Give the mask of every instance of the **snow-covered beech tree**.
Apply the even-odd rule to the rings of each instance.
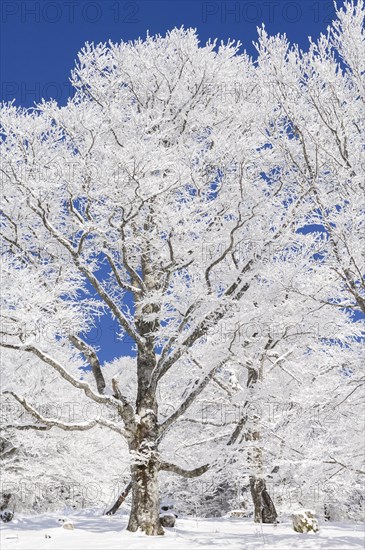
[[[205,464],[186,470],[159,457],[158,444],[164,432],[181,417],[229,357],[224,349],[206,358],[200,380],[166,420],[159,422],[157,389],[171,369],[181,367],[181,361],[242,296],[256,280],[255,263],[238,255],[238,244],[254,234],[268,244],[288,229],[292,209],[284,217],[273,208],[271,216],[278,219],[278,229],[270,235],[272,220],[265,216],[269,192],[285,194],[285,187],[270,189],[258,173],[250,179],[245,171],[248,163],[266,164],[259,112],[243,105],[237,112],[234,96],[224,102],[210,93],[211,87],[234,80],[247,87],[254,70],[247,56],[238,56],[235,44],[221,45],[216,52],[213,43],[200,48],[194,31],[175,30],[163,38],[149,38],[132,44],[85,46],[72,77],[77,94],[64,109],[48,103],[31,112],[5,105],[1,113],[4,192],[3,235],[5,246],[3,269],[7,283],[3,299],[3,346],[13,351],[32,353],[90,399],[119,411],[124,426],[102,417],[92,422],[69,425],[57,423],[40,414],[21,394],[11,393],[38,421],[68,430],[85,430],[101,424],[126,438],[132,458],[133,499],[129,530],[140,528],[148,534],[160,534],[157,471],[164,470],[188,476],[201,475],[209,466]],[[119,323],[121,333],[127,333],[135,343],[137,355],[137,384],[135,405],[126,398],[115,377],[107,387],[96,350],[86,344],[79,334],[87,331],[103,308],[108,308]],[[95,389],[68,369],[71,353],[83,354],[94,373]],[[211,243],[222,245],[220,255],[213,258],[206,251]],[[36,321],[48,327],[38,339],[33,328]],[[228,263],[223,281],[216,276],[223,262]],[[87,295],[87,285],[93,289],[94,295]]]
[[[277,514],[264,482],[273,470],[288,468],[290,452],[303,451],[294,445],[295,435],[287,421],[270,428],[264,416],[250,414],[256,402],[285,401],[290,386],[290,400],[307,400],[314,378],[323,381],[321,399],[327,388],[340,386],[337,360],[320,361],[345,347],[358,372],[359,334],[346,311],[362,305],[363,280],[360,265],[361,236],[351,233],[354,227],[361,229],[361,122],[361,30],[352,44],[348,36],[349,24],[358,30],[364,3],[348,4],[331,30],[305,53],[289,45],[284,37],[270,37],[260,30],[257,65],[233,43],[200,47],[195,31],[181,29],[133,43],[85,45],[72,76],[76,96],[64,107],[45,102],[30,111],[3,104],[1,111],[3,284],[1,342],[10,358],[33,357],[84,400],[98,404],[103,413],[92,419],[67,422],[39,412],[26,385],[21,393],[10,376],[5,391],[35,419],[33,426],[68,431],[109,430],[125,441],[129,452],[132,500],[128,530],[160,535],[158,475],[178,474],[189,479],[226,467],[216,462],[208,448],[225,449],[218,457],[249,477],[257,521],[274,521]],[[101,365],[101,351],[83,338],[106,311],[116,319],[120,338],[126,335],[134,342],[135,364],[120,358],[120,373]],[[243,405],[242,413],[233,425],[201,417],[201,407],[210,400]],[[258,108],[253,108],[252,90],[261,90]],[[350,68],[345,72],[333,51],[334,47]],[[338,329],[337,343],[328,322],[329,315]],[[283,324],[279,337],[265,328]],[[330,93],[338,106],[324,107]],[[332,437],[332,446],[339,446],[338,435]],[[353,203],[355,214],[347,218]],[[90,375],[79,370],[89,366]],[[309,406],[302,417],[308,419]]]
[[[312,494],[331,483],[331,487],[348,499],[364,473],[359,435],[361,431],[360,413],[364,387],[361,363],[363,330],[363,321],[353,322],[364,315],[364,286],[363,263],[364,239],[364,169],[362,112],[363,108],[364,42],[364,2],[348,2],[337,13],[338,19],[328,31],[328,35],[311,44],[307,54],[289,45],[285,37],[268,37],[263,29],[260,33],[257,72],[262,94],[267,100],[266,145],[271,151],[278,180],[292,183],[292,201],[301,194],[300,204],[296,211],[295,234],[280,248],[275,245],[271,259],[275,264],[286,254],[283,271],[278,278],[279,293],[270,274],[269,296],[251,302],[255,305],[244,320],[242,312],[230,326],[236,328],[241,344],[252,352],[252,339],[244,338],[245,327],[256,327],[256,334],[260,333],[261,341],[249,358],[245,349],[238,351],[245,374],[240,381],[247,389],[241,398],[248,408],[259,402],[283,409],[288,403],[289,394],[301,412],[298,422],[284,420],[268,432],[267,418],[260,418],[261,429],[247,425],[247,415],[242,414],[230,439],[231,446],[240,437],[239,449],[242,454],[244,440],[261,440],[246,457],[241,473],[250,464],[261,471],[260,476],[251,476],[251,486],[257,482],[262,488],[251,495],[260,501],[254,511],[272,515],[262,498],[265,493],[263,476],[262,449],[266,449],[267,473],[280,462],[282,470],[296,455],[294,479],[311,488]],[[295,336],[299,344],[293,345],[293,331],[274,340],[267,333],[266,343],[262,341],[262,328],[269,326],[272,319],[277,324],[285,318],[284,327],[296,326],[299,330]],[[280,307],[271,318],[269,306],[272,296],[284,293],[290,313],[287,317],[283,311],[284,300],[275,304]],[[281,376],[266,376],[274,367],[282,371]],[[315,463],[316,475],[307,475]],[[280,442],[280,448],[273,449],[272,441]],[[303,389],[315,399],[303,397]],[[274,465],[267,457],[267,451],[274,458]]]
[[[289,45],[285,37],[270,37],[261,29],[258,46],[257,78],[265,100],[267,146],[271,151],[277,179],[292,183],[291,201],[302,195],[296,212],[295,233],[280,251],[280,240],[276,242],[271,259],[274,267],[285,254],[283,273],[278,277],[279,293],[270,272],[269,295],[261,302],[267,306],[260,318],[258,302],[250,319],[252,325],[258,319],[256,332],[262,337],[262,327],[267,327],[272,320],[277,324],[285,318],[284,327],[298,326],[297,342],[292,350],[293,330],[281,338],[268,338],[254,350],[249,362],[245,350],[240,353],[244,370],[254,367],[243,384],[248,387],[243,399],[248,406],[252,406],[252,400],[283,407],[288,399],[288,387],[293,386],[291,396],[301,409],[300,432],[304,437],[306,452],[301,464],[319,463],[318,474],[312,477],[311,482],[324,485],[327,478],[337,474],[325,470],[323,463],[337,464],[340,475],[333,482],[342,492],[351,477],[357,484],[364,471],[357,459],[352,463],[350,456],[362,457],[358,449],[361,426],[350,411],[360,406],[364,388],[360,357],[363,322],[352,323],[363,313],[364,283],[363,267],[364,235],[364,171],[362,114],[363,94],[364,54],[364,7],[363,3],[348,2],[337,13],[338,19],[328,31],[328,35],[311,44],[307,54]],[[262,464],[262,448],[278,440],[290,450],[300,447],[296,423],[294,436],[291,423],[286,437],[276,424],[273,437],[262,436],[259,429],[250,427],[247,432],[247,418],[243,414],[231,438],[231,444],[241,437],[261,440],[254,452],[256,467]],[[315,424],[322,433],[317,439],[313,449],[321,448],[326,453],[311,452],[308,446],[313,424],[310,420],[315,410],[320,415]],[[285,315],[282,300],[272,319],[269,308],[270,297],[281,293],[285,295],[290,314]],[[275,386],[280,377],[268,377],[268,385],[265,391],[266,370],[271,371],[270,363],[283,370],[280,385]],[[307,382],[304,386],[317,399],[317,404],[307,398],[301,400],[304,368]],[[340,425],[320,421],[333,417],[333,412],[341,404]],[[307,471],[297,468],[296,479],[307,479]],[[262,502],[255,509],[270,513]],[[278,456],[278,450],[268,449],[273,457]],[[346,372],[351,372],[350,380],[344,376]],[[258,484],[263,484],[261,472]],[[246,465],[251,461],[248,454]],[[352,391],[356,392],[354,403]]]
[[[323,346],[314,357],[329,368],[347,374],[347,379],[321,400],[321,416],[330,418],[341,402],[343,413],[342,420],[351,418],[353,437],[347,438],[339,423],[335,431],[326,432],[325,447],[321,438],[317,439],[317,447],[328,451],[327,462],[337,465],[345,486],[343,474],[349,472],[358,479],[364,472],[358,461],[350,458],[362,455],[357,450],[361,428],[356,421],[357,415],[350,413],[352,406],[356,411],[364,391],[364,380],[360,362],[363,331],[365,286],[364,271],[364,216],[365,212],[364,189],[364,130],[363,126],[365,58],[364,51],[364,2],[345,2],[343,7],[337,10],[337,20],[317,42],[311,42],[307,53],[289,44],[285,36],[268,37],[264,29],[260,30],[257,66],[270,90],[267,130],[270,147],[278,159],[277,168],[286,180],[290,179],[299,188],[307,191],[296,221],[298,232],[317,234],[318,252],[311,259],[309,285],[303,285],[299,278],[293,279],[288,289],[299,297],[310,298],[313,308],[320,307],[336,326],[333,336],[322,341]],[[352,320],[353,338],[345,338],[334,322],[334,315],[327,307],[339,309]],[[336,377],[324,382],[328,390],[336,381]],[[336,450],[328,444],[330,440],[335,444]],[[313,383],[313,392],[319,391]],[[315,380],[323,381],[322,375]]]

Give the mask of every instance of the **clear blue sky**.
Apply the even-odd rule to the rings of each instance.
[[[257,37],[256,28],[264,22],[268,33],[285,32],[291,42],[297,42],[303,49],[308,45],[307,35],[317,38],[334,18],[334,8],[331,0],[301,0],[297,1],[275,0],[208,1],[194,0],[141,0],[135,1],[113,0],[92,1],[86,0],[2,0],[0,37],[1,51],[1,100],[9,101],[15,98],[18,105],[31,106],[42,98],[49,99],[53,97],[61,104],[65,104],[71,93],[68,81],[77,53],[86,41],[98,43],[110,40],[115,42],[145,37],[147,32],[164,34],[168,30],[176,26],[192,27],[197,28],[201,42],[214,38],[222,39],[233,38],[241,41],[249,53],[255,54],[252,42]],[[89,342],[102,346],[103,350],[100,354],[102,361],[131,352],[131,342],[119,343],[115,337],[115,324],[110,317],[105,317],[97,329],[89,335]]]
[[[65,104],[70,93],[68,79],[77,53],[86,41],[98,42],[128,40],[146,36],[147,31],[164,34],[169,29],[181,25],[197,28],[201,41],[217,37],[224,40],[231,38],[239,39],[250,53],[255,53],[251,43],[256,37],[256,27],[264,22],[269,33],[286,32],[289,39],[303,46],[307,45],[307,36],[317,37],[332,20],[334,13],[333,2],[326,0],[301,0],[297,1],[275,0],[208,1],[194,0],[140,0],[136,1],[114,0],[91,1],[87,0],[1,0],[1,99],[7,101],[16,98],[18,104],[29,106],[42,97],[48,98],[53,97]]]

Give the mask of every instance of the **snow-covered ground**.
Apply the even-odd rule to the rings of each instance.
[[[229,549],[252,550],[270,549],[281,550],[296,549],[307,550],[344,550],[364,548],[364,530],[361,525],[332,523],[323,525],[317,534],[298,534],[293,531],[289,522],[276,526],[255,524],[248,520],[227,518],[213,519],[178,519],[175,529],[166,529],[165,537],[147,537],[141,534],[131,534],[125,530],[127,516],[107,517],[93,517],[87,514],[67,516],[74,524],[75,530],[65,530],[58,521],[61,516],[53,514],[34,516],[20,516],[13,522],[1,525],[1,550],[15,549],[24,550],[40,550],[44,549],[65,550],[119,550],[124,549],[187,550],[218,550]]]

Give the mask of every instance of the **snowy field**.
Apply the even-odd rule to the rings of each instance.
[[[76,528],[72,531],[64,529],[58,521],[59,515],[51,514],[31,517],[21,516],[14,522],[1,525],[1,550],[15,549],[28,550],[52,549],[57,550],[123,550],[127,549],[186,550],[201,550],[205,549],[216,550],[230,549],[253,550],[267,549],[284,550],[292,549],[313,550],[344,550],[364,548],[364,529],[360,524],[323,524],[318,534],[298,534],[293,531],[289,523],[282,523],[275,527],[270,525],[258,525],[248,520],[226,518],[214,519],[178,519],[175,529],[167,529],[164,537],[147,537],[141,534],[132,534],[125,531],[127,516],[108,517],[92,517],[85,515],[68,516]]]

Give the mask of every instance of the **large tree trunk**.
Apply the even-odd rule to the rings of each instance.
[[[260,523],[277,523],[277,513],[273,502],[267,490],[265,478],[262,476],[263,466],[263,462],[262,449],[258,446],[254,447],[248,451],[248,462],[251,466],[252,473],[250,476],[250,490],[254,505],[254,521]],[[261,437],[259,430],[248,430],[245,435],[245,439],[249,441],[259,441]]]
[[[134,456],[134,460],[131,466],[132,488],[132,508],[127,529],[133,532],[140,529],[148,535],[160,535],[165,534],[159,519],[159,491],[158,476],[160,463],[157,449],[158,427],[158,407],[155,394],[149,389],[150,375],[155,365],[155,357],[153,351],[150,347],[138,353],[137,366],[139,383],[136,407],[137,411],[138,424],[135,436],[130,445],[130,451]]]
[[[254,521],[260,523],[276,523],[277,519],[277,513],[275,507],[266,487],[266,483],[264,479],[254,476],[250,476],[250,485],[251,495],[253,500],[254,506]]]
[[[247,459],[251,468],[250,483],[250,489],[254,507],[254,521],[260,523],[276,523],[277,519],[277,513],[273,502],[267,490],[266,482],[262,475],[263,465],[263,458],[262,449],[258,446],[253,445],[248,451]],[[261,437],[259,429],[259,418],[254,421],[254,425],[250,427],[246,427],[247,421],[247,417],[243,416],[237,425],[228,442],[228,446],[234,444],[241,435],[240,441],[260,441]],[[252,389],[259,380],[262,380],[262,366],[257,370],[252,368],[248,368],[248,373],[247,388]],[[247,400],[245,406],[250,403]]]
[[[157,446],[159,433],[158,418],[158,406],[155,388],[151,387],[151,378],[156,366],[155,343],[155,334],[159,327],[158,314],[160,305],[151,301],[144,304],[139,294],[135,292],[135,320],[137,329],[143,341],[138,344],[137,363],[137,373],[138,385],[136,403],[136,417],[138,421],[137,428],[133,438],[129,443],[129,450],[135,457],[131,467],[132,487],[132,507],[127,530],[134,532],[140,529],[147,535],[163,535],[164,531],[159,518],[160,509],[158,476],[160,463]],[[150,234],[155,230],[153,206],[150,205],[144,226],[145,238],[142,246],[141,263],[142,276],[146,295],[155,293],[161,286],[159,279],[159,257],[158,250],[154,250],[150,242]],[[150,315],[156,315],[155,319],[149,320]]]
[[[131,469],[133,482],[132,495],[132,506],[127,530],[134,532],[140,529],[147,535],[164,535],[164,530],[160,523],[159,514],[160,509],[159,502],[158,469],[158,464],[154,461],[149,461],[147,464],[133,465]]]
[[[149,322],[145,318],[150,314],[158,311],[158,307],[153,304],[141,305],[136,295],[136,325],[140,334],[145,339],[144,343],[138,346],[137,363],[137,370],[138,386],[136,404],[136,417],[138,421],[137,428],[133,438],[129,445],[130,452],[135,456],[131,467],[132,487],[132,507],[127,530],[134,532],[140,529],[147,535],[163,535],[164,531],[159,518],[160,507],[159,502],[159,486],[158,482],[159,460],[157,445],[158,437],[158,405],[154,388],[150,387],[152,374],[156,366],[156,358],[154,348],[154,334],[156,330],[156,321]],[[147,253],[142,258],[142,269],[145,286],[148,291],[154,291],[157,285],[154,275],[152,266]],[[150,229],[147,224],[146,229]]]

